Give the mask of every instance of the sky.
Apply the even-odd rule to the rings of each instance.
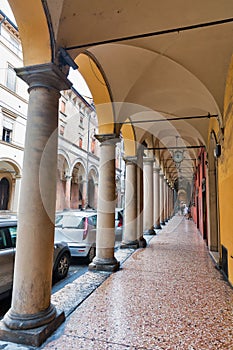
[[[88,99],[93,97],[92,96],[91,93],[84,79],[80,73],[76,70],[74,71],[71,67],[70,72],[70,73],[68,77],[69,79],[73,84],[73,86],[84,98],[87,97]],[[7,0],[0,0],[0,8],[13,23],[17,24],[14,17],[13,12],[12,12]]]

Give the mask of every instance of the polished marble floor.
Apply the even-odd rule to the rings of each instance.
[[[90,350],[137,350],[142,349],[149,350],[199,350],[212,349],[233,350],[233,290],[216,268],[203,240],[192,221],[177,215],[170,220],[155,236],[146,236],[148,247],[134,251],[117,250],[116,255],[122,266],[118,272],[106,276],[89,272],[69,285],[62,291],[51,297],[57,308],[66,309],[67,320],[40,348],[44,350],[60,350],[79,349]],[[0,349],[9,350],[18,350],[31,349],[33,348],[0,341]]]
[[[213,261],[210,257],[205,244],[192,221],[176,215],[158,234],[151,239],[147,248],[137,250],[125,261],[120,270],[109,277],[73,312],[59,330],[43,345],[40,349],[77,349],[114,350],[135,349],[166,350],[170,349],[189,350],[221,349],[228,350],[233,349],[233,290],[223,278],[220,272],[216,269]]]

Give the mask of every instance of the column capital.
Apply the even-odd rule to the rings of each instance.
[[[118,137],[116,133],[112,133],[114,134],[96,134],[94,135],[97,140],[102,144],[107,145],[112,145],[117,143],[120,142],[120,138]]]
[[[143,160],[144,164],[148,164],[146,163],[150,164],[153,164],[154,162],[154,158],[148,157],[144,157]]]
[[[164,174],[162,170],[160,170],[159,175],[161,178],[164,177]]]
[[[137,163],[137,156],[126,156],[128,157],[123,157],[124,162],[125,160],[126,165],[134,164],[135,166]]]
[[[153,167],[153,171],[159,173],[161,169],[160,168],[158,164],[157,166],[156,162]]]
[[[67,78],[67,76],[60,70],[58,66],[53,63],[45,63],[47,64],[42,64],[24,67],[15,69],[17,76],[26,82],[29,86],[29,91],[34,88],[44,88],[53,89],[57,91],[65,90],[71,88],[72,84]]]

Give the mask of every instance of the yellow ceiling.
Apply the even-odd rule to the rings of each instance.
[[[166,117],[182,117],[212,114],[217,114],[221,123],[223,112],[225,87],[228,69],[232,53],[233,22],[223,23],[214,23],[233,17],[233,0],[227,0],[126,0],[48,0],[43,2],[39,0],[18,2],[17,0],[10,0],[21,33],[27,65],[46,62],[51,58],[61,45],[77,61],[86,61],[79,58],[80,52],[90,56],[96,67],[100,67],[104,78],[105,94],[113,103],[119,104],[116,117],[110,116],[111,121],[124,121],[129,117],[131,121]],[[135,130],[136,139],[149,131],[163,143],[166,137],[171,141],[178,134],[189,145],[208,144],[209,119],[191,119],[166,123],[140,123],[140,132]],[[90,88],[101,102],[100,90],[96,91],[97,81],[92,84],[91,74],[80,62],[80,69],[88,82]],[[152,33],[155,35],[122,41],[117,41],[117,39]],[[206,26],[209,22],[213,22],[211,26]],[[48,38],[50,38],[50,47],[48,47]],[[185,27],[191,27],[186,30],[181,29]],[[103,121],[106,123],[106,113]]]

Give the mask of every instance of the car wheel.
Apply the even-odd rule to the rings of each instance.
[[[53,276],[55,280],[60,280],[66,277],[67,276],[70,264],[70,258],[69,254],[65,252],[60,256],[59,257],[55,267]]]
[[[87,259],[88,257],[88,261],[90,264],[96,255],[96,247],[92,246],[89,251],[88,254]]]

